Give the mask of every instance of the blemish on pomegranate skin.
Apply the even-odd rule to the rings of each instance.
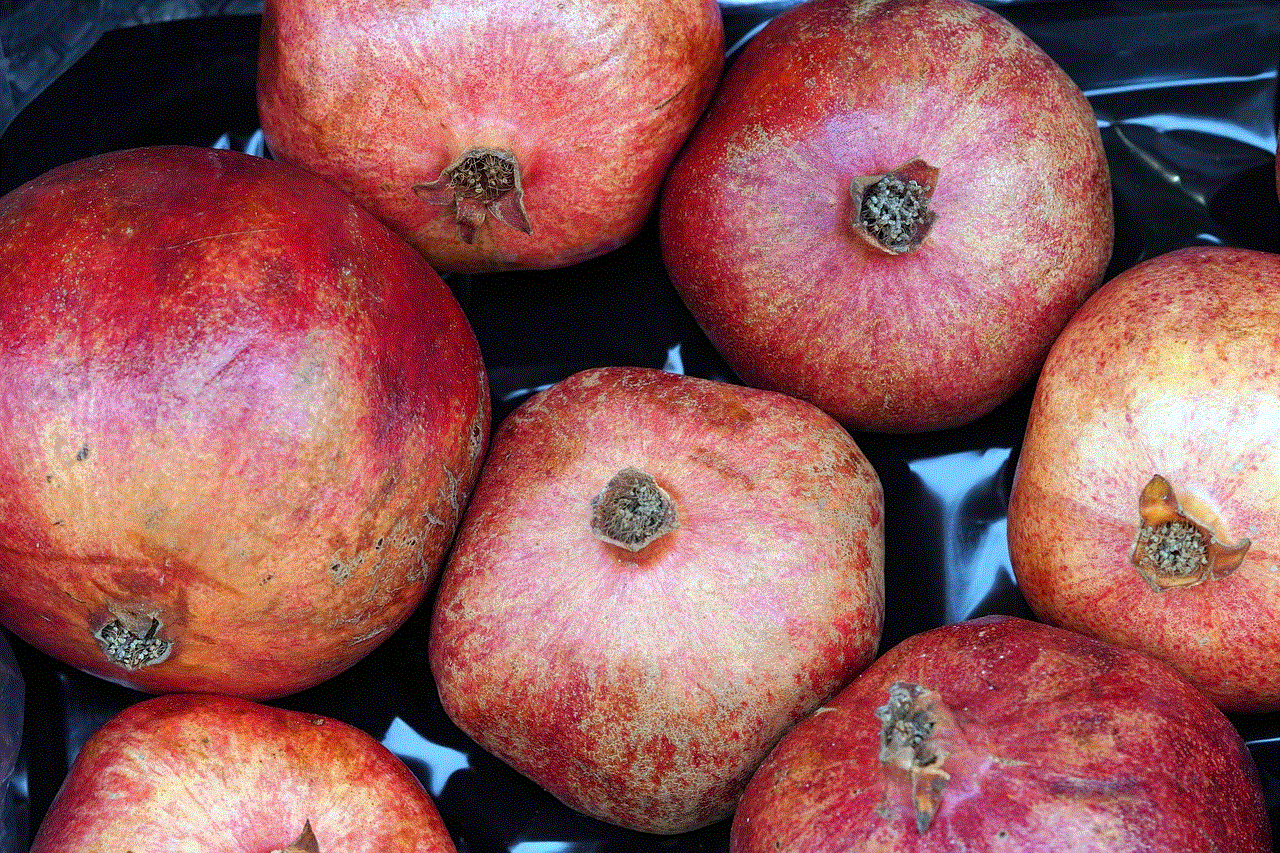
[[[328,567],[328,574],[331,581],[337,586],[343,585],[352,575],[352,566],[348,561],[337,560]]]
[[[719,474],[740,484],[746,489],[755,489],[755,482],[750,475],[734,466],[723,454],[705,447],[697,447],[689,455],[690,460],[698,463]]]

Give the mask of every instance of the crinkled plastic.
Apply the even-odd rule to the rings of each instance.
[[[25,706],[25,683],[6,634],[0,633],[0,851],[20,851],[26,849],[27,816],[26,805],[25,774],[21,773],[18,764],[22,741]]]
[[[1280,3],[1226,2],[988,1],[1048,51],[1082,87],[1095,108],[1113,175],[1118,237],[1109,276],[1149,257],[1186,245],[1220,243],[1280,252],[1280,213],[1274,178],[1277,61],[1280,56]],[[35,0],[0,4],[0,62],[7,65],[8,90],[0,94],[0,193],[75,157],[142,144],[177,142],[262,151],[253,98],[257,2],[155,2]],[[1032,390],[1030,385],[990,415],[964,428],[917,436],[855,435],[885,484],[887,551],[885,648],[920,630],[990,612],[1030,616],[1013,579],[1004,535],[1007,498]],[[448,277],[476,330],[490,371],[497,420],[537,389],[589,366],[636,364],[732,381],[734,377],[682,306],[662,268],[652,224],[630,244],[602,258],[561,271]],[[551,853],[727,850],[727,823],[668,839],[628,832],[574,814],[467,740],[441,713],[426,666],[426,608],[366,661],[331,681],[278,703],[345,719],[377,736],[418,773],[467,853]],[[15,641],[14,648],[28,687],[27,723],[15,788],[33,830],[82,742],[100,723],[141,695],[76,672]],[[1259,764],[1274,825],[1280,812],[1280,713],[1233,718]],[[723,1],[728,46],[739,45],[789,2]]]

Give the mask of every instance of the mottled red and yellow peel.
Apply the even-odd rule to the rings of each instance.
[[[1008,534],[1011,564],[1025,600],[1041,620],[1150,654],[1172,664],[1225,710],[1255,712],[1280,708],[1280,634],[1270,629],[1280,608],[1280,517],[1276,510],[1275,448],[1280,446],[1280,421],[1275,390],[1280,359],[1280,310],[1274,296],[1280,261],[1273,253],[1229,247],[1185,248],[1142,262],[1108,281],[1075,314],[1053,346],[1036,385],[1009,499]],[[1175,572],[1145,578],[1133,563],[1155,549]],[[1172,585],[1155,595],[1152,582]]]
[[[62,166],[0,198],[0,614],[9,628],[54,658],[143,691],[224,691],[259,698],[294,692],[335,675],[368,653],[417,608],[438,569],[488,442],[489,398],[483,363],[467,318],[439,276],[399,238],[331,186],[312,175],[262,158],[211,149],[160,147],[118,152]]]

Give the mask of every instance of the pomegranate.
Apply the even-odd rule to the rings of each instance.
[[[1008,853],[1271,853],[1270,829],[1257,770],[1243,741],[1226,717],[1170,667],[1144,655],[1071,632],[1015,617],[994,616],[948,625],[911,636],[887,652],[834,699],[787,733],[751,780],[732,822],[730,853],[842,853],[846,851]]]
[[[642,368],[603,368],[576,373],[522,404],[500,427],[442,578],[431,626],[430,659],[444,711],[478,743],[578,811],[623,827],[655,833],[682,833],[728,817],[752,770],[783,731],[852,678],[876,652],[883,621],[883,496],[878,476],[848,434],[833,420],[808,403],[757,389]]]
[[[455,847],[435,805],[412,772],[396,756],[363,731],[335,719],[218,695],[177,694],[148,699],[126,708],[93,733],[79,753],[39,828],[30,853],[167,853],[178,850],[217,850],[229,853],[377,853],[455,853]]]
[[[610,251],[633,237],[651,213],[662,178],[710,98],[723,66],[723,24],[716,0],[535,0],[514,4],[505,0],[417,0],[388,4],[379,0],[269,0],[264,4],[258,79],[258,108],[267,145],[274,157],[305,167],[331,180],[417,247],[442,272],[563,267]]]
[[[187,147],[153,147],[104,154],[56,168],[0,199],[0,622],[50,656],[115,682],[149,692],[205,691],[263,698],[299,691],[344,670],[371,651],[415,610],[435,576],[478,468],[489,430],[487,379],[471,327],[448,288],[415,251],[334,188],[307,172],[236,152]]]
[[[1148,653],[1172,664],[1225,710],[1258,711],[1280,708],[1280,635],[1273,629],[1280,614],[1280,512],[1275,499],[1280,483],[1280,311],[1273,292],[1280,277],[1280,257],[1264,251],[1196,246],[1163,254],[1134,266],[1105,284],[1069,323],[1049,354],[1035,392],[1007,512],[1010,559],[1024,597],[1040,619]]]
[[[959,426],[993,410],[1033,377],[1055,335],[1106,272],[1114,234],[1109,174],[1094,114],[1078,87],[1040,48],[995,12],[962,0],[809,0],[779,14],[747,44],[669,175],[661,201],[660,238],[666,266],[687,307],[736,373],[747,383],[811,400],[853,430],[915,432]]]

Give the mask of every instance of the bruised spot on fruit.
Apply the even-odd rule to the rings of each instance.
[[[902,254],[917,249],[927,236],[937,216],[929,205],[936,185],[938,170],[921,159],[917,158],[885,174],[854,178],[849,185],[853,203],[854,217],[852,223],[854,233],[875,249],[890,254]]]
[[[1150,587],[1157,592],[1172,588],[1195,586],[1231,573],[1241,565],[1251,542],[1247,537],[1232,545],[1225,544],[1207,527],[1184,512],[1169,482],[1158,473],[1145,486],[1139,497],[1140,526],[1131,553],[1131,562]]]
[[[743,488],[750,490],[755,488],[756,483],[750,474],[738,468],[725,454],[706,447],[697,447],[689,455],[690,460],[704,466],[722,476],[737,483]]]
[[[327,573],[330,580],[335,586],[341,586],[349,580],[364,561],[364,554],[359,555],[349,560],[343,558],[335,553],[333,560],[327,568]]]
[[[592,512],[591,529],[598,539],[636,553],[655,540],[679,527],[679,521],[674,500],[657,483],[651,475],[633,467],[627,467],[617,473],[591,502]]]
[[[307,820],[299,837],[288,847],[271,851],[271,853],[319,853],[318,843],[310,824],[309,820]]]
[[[128,671],[133,671],[165,661],[170,654],[172,643],[159,635],[163,625],[156,616],[127,613],[121,613],[96,631],[94,636],[107,659]]]
[[[519,163],[510,151],[487,148],[472,148],[463,153],[455,162],[446,167],[436,179],[429,183],[413,185],[412,190],[421,199],[429,204],[453,206],[459,239],[468,244],[474,243],[476,232],[489,213],[501,222],[526,234],[533,232],[524,207]]]
[[[941,794],[951,777],[942,766],[948,755],[933,736],[940,721],[941,700],[937,692],[916,684],[896,681],[889,689],[889,701],[875,710],[882,724],[879,760],[886,771],[904,774],[909,783],[911,801],[915,814],[917,830],[922,833],[927,829],[941,801]]]
[[[479,413],[473,418],[469,432],[469,442],[468,440],[469,453],[468,458],[479,461],[483,453],[485,441],[484,417],[482,413]]]

